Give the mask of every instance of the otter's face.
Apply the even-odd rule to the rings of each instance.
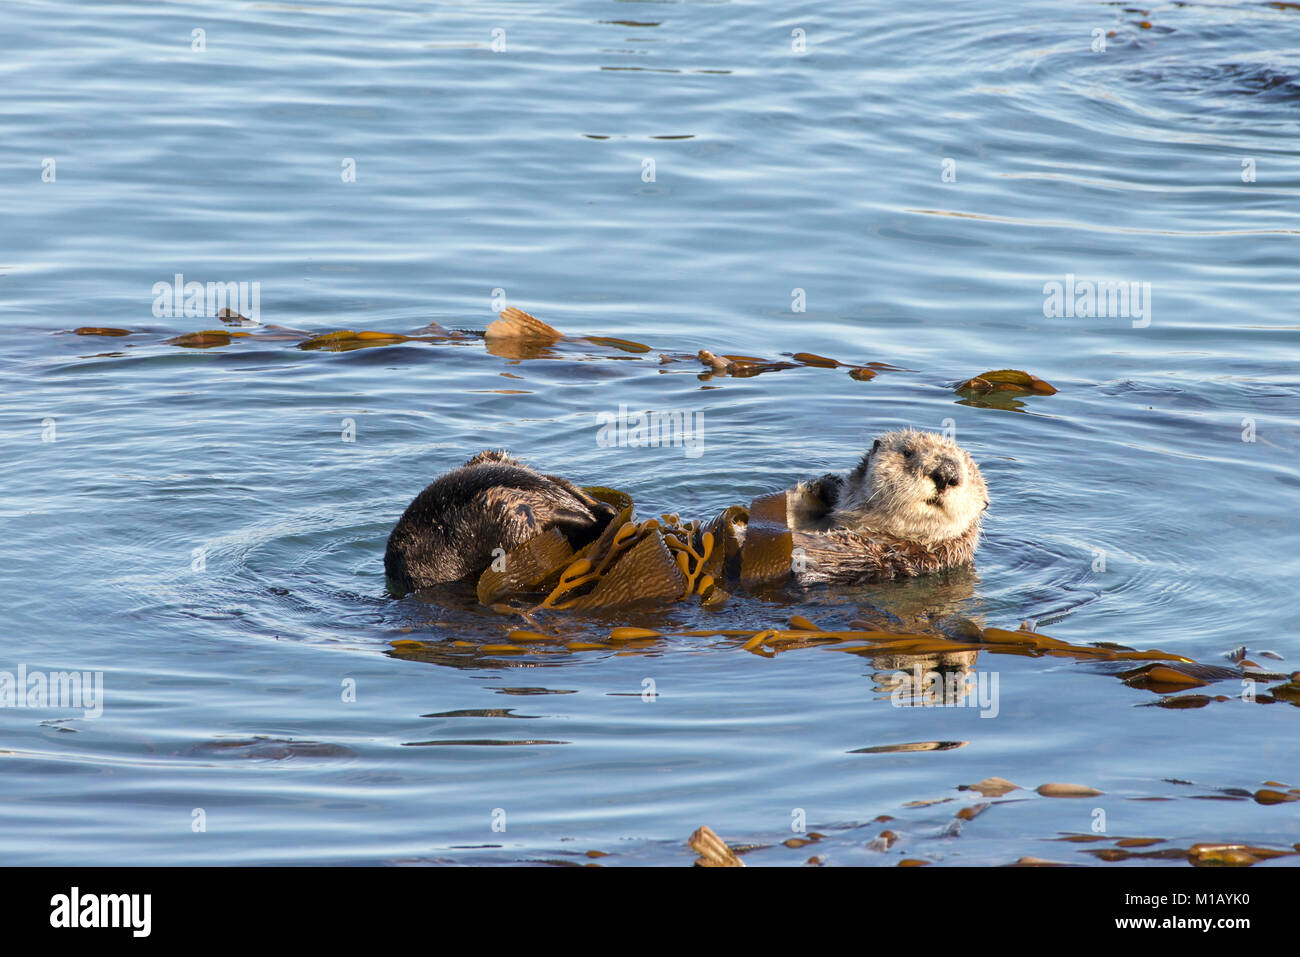
[[[841,521],[910,541],[931,544],[961,535],[977,524],[988,505],[987,490],[980,471],[968,454],[951,440],[936,434],[905,430],[880,435],[857,470],[849,474],[845,497],[836,517]]]

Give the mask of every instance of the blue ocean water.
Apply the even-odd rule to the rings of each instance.
[[[1163,848],[1231,840],[1287,849],[1300,837],[1300,804],[1251,800],[1269,781],[1300,789],[1294,707],[1243,700],[1240,680],[1200,689],[1226,698],[1192,710],[1150,707],[1161,698],[1070,658],[981,654],[978,669],[999,675],[1000,709],[893,707],[878,678],[891,664],[813,648],[756,658],[727,638],[676,638],[641,650],[479,657],[450,650],[501,639],[511,625],[494,613],[385,594],[382,560],[387,531],[423,485],[484,447],[506,447],[545,470],[631,493],[643,514],[707,515],[807,476],[850,467],[881,430],[950,429],[981,465],[992,493],[986,537],[970,574],[816,594],[801,602],[741,596],[720,616],[685,607],[654,620],[684,629],[781,627],[796,612],[832,626],[885,611],[910,622],[955,613],[1008,629],[1025,620],[1073,644],[1112,641],[1224,665],[1232,648],[1279,674],[1298,669],[1296,512],[1300,499],[1300,360],[1296,300],[1300,10],[1262,2],[1131,7],[1092,2],[758,3],[583,0],[566,4],[19,3],[0,7],[0,479],[3,540],[0,670],[103,672],[102,715],[71,708],[0,707],[0,854],[7,863],[504,863],[534,861],[688,864],[687,835],[705,823],[764,863],[1003,863],[1027,856],[1100,864],[1074,833],[1161,838]],[[265,331],[481,329],[508,303],[568,332],[644,342],[645,354],[577,340],[533,358],[485,347],[478,337],[315,352]],[[200,350],[166,340],[223,324],[164,300],[178,274],[183,282],[246,284],[250,336]],[[622,407],[688,414],[702,423],[703,450],[600,446],[596,418]],[[797,351],[894,366],[866,382],[823,367],[711,379],[688,357],[699,350],[777,358]],[[1060,390],[1004,409],[962,402],[952,385],[984,370],[1026,369]],[[1052,316],[1050,284],[1117,283],[1139,309]],[[955,831],[964,786],[993,775],[1024,788]],[[1041,798],[1031,789],[1064,780],[1105,792],[1086,801]],[[401,657],[393,641],[423,641],[447,653]],[[865,748],[951,741],[959,748],[856,753]],[[782,847],[802,822],[819,847]],[[884,814],[900,840],[873,849]],[[129,329],[128,336],[73,335],[84,326]]]

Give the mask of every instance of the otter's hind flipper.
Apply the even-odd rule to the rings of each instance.
[[[586,544],[595,539],[618,513],[618,509],[608,503],[598,500],[567,480],[553,475],[544,475],[546,479],[568,492],[580,504],[581,508],[573,509],[571,519],[557,518],[557,524],[576,548]]]

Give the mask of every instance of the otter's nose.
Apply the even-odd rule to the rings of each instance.
[[[946,488],[959,485],[961,480],[961,474],[959,465],[953,458],[945,458],[940,461],[930,474],[938,492],[943,492]]]

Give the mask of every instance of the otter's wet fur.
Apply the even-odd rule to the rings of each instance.
[[[845,475],[829,474],[812,482],[802,482],[788,493],[788,523],[792,530],[796,559],[794,573],[799,584],[846,584],[918,575],[970,562],[978,545],[981,519],[988,506],[988,492],[977,464],[955,442],[943,435],[900,429],[880,436],[855,469]]]
[[[509,551],[539,532],[558,527],[576,548],[594,539],[614,515],[614,508],[591,497],[566,480],[539,473],[503,451],[488,451],[480,453],[427,486],[408,507],[388,538],[384,562],[392,586],[403,593],[443,583],[476,579],[498,555]]]

